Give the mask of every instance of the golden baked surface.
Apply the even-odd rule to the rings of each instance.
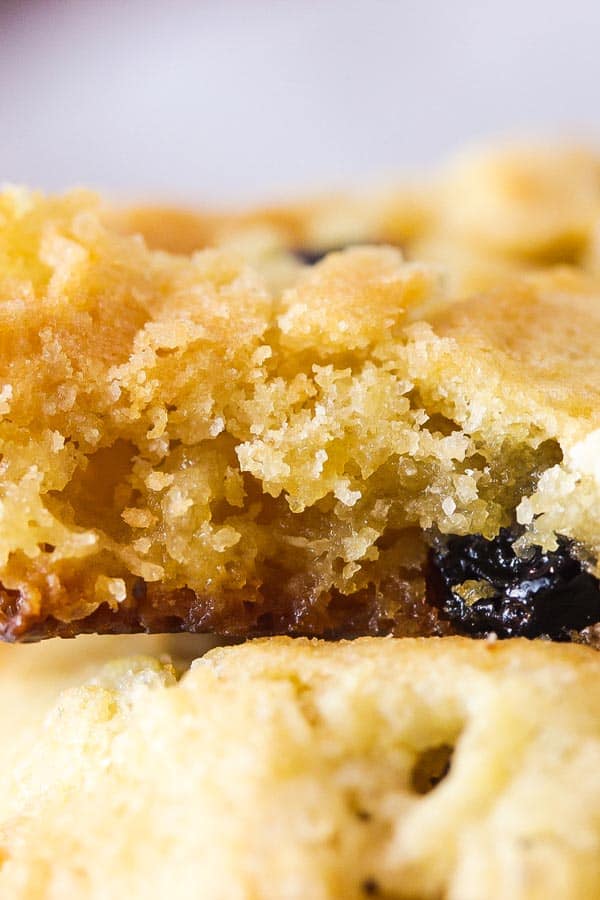
[[[368,639],[332,644],[278,638],[215,651],[198,661],[177,685],[170,667],[142,657],[111,665],[84,686],[65,691],[17,765],[4,770],[0,812],[0,895],[20,900],[122,897],[290,898],[445,897],[449,900],[587,900],[600,894],[600,657],[588,648],[533,642],[488,643],[459,639]]]
[[[373,235],[373,221],[384,222],[381,204],[364,213],[362,238],[405,244],[408,262],[396,246],[352,247],[306,266],[289,252],[292,243],[334,231],[336,211],[351,240],[350,211],[332,201],[292,213],[231,220],[220,247],[189,255],[150,250],[140,236],[124,235],[125,224],[86,193],[51,199],[12,189],[0,197],[0,633],[7,638],[93,630],[216,631],[235,634],[284,632],[332,635],[366,633],[437,634],[451,627],[425,599],[428,548],[435,536],[481,534],[489,540],[516,521],[527,529],[522,541],[554,550],[561,534],[593,570],[600,550],[598,452],[600,448],[600,282],[594,273],[592,232],[599,212],[596,158],[566,151],[534,163],[502,159],[465,163],[426,190],[387,195],[387,228]],[[453,251],[458,243],[496,272],[476,293]],[[165,244],[189,252],[195,241],[168,236],[192,218],[164,220]],[[257,235],[286,227],[288,236],[266,252]],[[446,261],[447,266],[412,259],[418,253]],[[249,229],[262,249],[250,252]],[[429,255],[425,245],[446,248]],[[567,259],[577,267],[552,266]],[[492,211],[484,222],[479,207]]]

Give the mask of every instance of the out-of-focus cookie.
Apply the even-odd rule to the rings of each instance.
[[[53,706],[60,691],[77,685],[94,676],[101,667],[111,661],[139,655],[169,658],[179,671],[217,642],[209,636],[183,635],[117,635],[113,636],[83,635],[74,640],[54,639],[34,645],[18,645],[0,644],[0,702],[5,726],[2,731],[2,759],[6,771],[11,770],[31,745],[48,710]],[[6,798],[3,792],[0,796],[0,808]]]
[[[294,279],[294,268],[290,261],[310,262],[335,249],[358,243],[388,243],[401,248],[407,258],[443,264],[457,291],[483,290],[517,273],[563,264],[598,270],[598,231],[600,227],[600,156],[592,150],[570,143],[545,144],[532,142],[469,149],[429,176],[367,191],[316,197],[311,200],[229,214],[147,206],[109,211],[112,223],[126,232],[142,233],[151,247],[186,253],[210,246],[235,247],[281,285]],[[288,266],[282,267],[281,252],[288,254]]]
[[[82,687],[65,691],[19,763],[4,770],[0,849],[0,895],[19,900],[57,900],[65,897],[228,898],[448,898],[452,900],[585,900],[600,894],[600,656],[587,648],[538,642],[478,643],[459,638],[419,640],[368,639],[332,644],[278,638],[214,651],[198,661],[177,685],[171,666],[147,659],[113,664]]]

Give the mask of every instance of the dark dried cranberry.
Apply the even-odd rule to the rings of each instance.
[[[362,242],[350,242],[348,243],[325,248],[307,247],[296,247],[291,251],[298,261],[310,266],[319,262],[330,253],[336,253],[358,245]],[[363,243],[373,246],[379,246],[381,242],[373,240],[365,240]]]
[[[308,266],[314,265],[322,260],[329,252],[337,252],[343,250],[343,246],[324,248],[297,247],[292,250],[292,253],[298,261]]]
[[[600,621],[600,582],[583,568],[582,564],[572,553],[572,543],[562,536],[558,538],[558,549],[546,553],[539,547],[534,547],[524,556],[516,555],[513,544],[523,531],[516,528],[502,529],[495,539],[487,540],[480,535],[452,536],[437,539],[431,552],[430,593],[443,612],[459,632],[480,636],[494,631],[500,638],[522,636],[530,638],[543,635],[559,641],[571,640],[571,634]],[[469,600],[456,589],[468,581],[478,582],[477,593],[481,599]]]

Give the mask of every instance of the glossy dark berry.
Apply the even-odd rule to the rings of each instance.
[[[498,536],[490,541],[480,535],[452,536],[438,539],[432,549],[429,590],[444,616],[451,621],[457,631],[477,636],[494,632],[500,637],[522,636],[531,638],[544,635],[556,640],[570,640],[572,633],[600,621],[600,584],[571,553],[571,542],[559,536],[557,551],[545,552],[539,547],[532,548],[525,558],[516,554],[513,546],[521,531],[514,528],[501,530]],[[481,598],[471,601],[465,598],[464,582],[478,582],[477,592]]]

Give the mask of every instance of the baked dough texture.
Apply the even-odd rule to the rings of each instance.
[[[428,550],[435,535],[497,535],[500,528],[521,523],[523,553],[532,543],[553,551],[562,534],[590,571],[597,571],[600,425],[600,285],[592,262],[598,163],[592,156],[567,151],[543,157],[543,164],[496,160],[462,163],[427,190],[399,193],[364,214],[364,240],[386,240],[399,246],[354,246],[306,266],[290,251],[315,231],[331,235],[333,214],[352,222],[350,212],[330,201],[295,212],[231,218],[218,247],[189,255],[150,248],[95,198],[82,192],[51,199],[14,189],[0,197],[0,634],[7,639],[95,631],[214,631],[237,635],[285,632],[334,636],[366,633],[441,634],[450,627],[425,600]],[[454,245],[503,269],[481,290],[467,289]],[[248,229],[289,229],[267,256],[249,252]],[[167,236],[178,231],[167,216],[152,242],[192,250]],[[415,253],[444,244],[447,265],[413,259]],[[374,234],[373,221],[388,227]],[[208,216],[207,234],[217,228]]]
[[[467,639],[368,639],[336,643],[280,638],[212,651],[177,682],[171,665],[142,656],[110,665],[82,686],[64,691],[17,764],[4,769],[0,813],[0,895],[15,900],[122,897],[292,900],[296,898],[447,898],[451,900],[587,900],[600,894],[600,656],[588,648],[539,642],[474,642]]]

